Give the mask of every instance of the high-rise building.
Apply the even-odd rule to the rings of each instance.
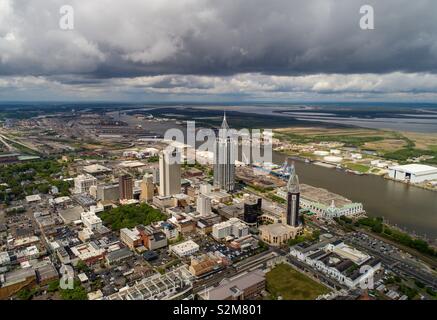
[[[140,201],[148,201],[146,202],[153,200],[155,186],[153,182],[153,176],[148,174],[145,174],[143,178],[141,184],[141,188]]]
[[[128,200],[133,199],[133,180],[131,176],[129,175],[123,175],[119,177],[119,184],[120,200]]]
[[[198,198],[197,199],[197,212],[202,216],[207,216],[211,214],[211,199],[203,194],[199,194]]]
[[[159,179],[160,183],[159,190],[159,196],[169,196],[181,193],[181,174],[180,153],[177,151],[170,152],[164,150],[159,157]]]
[[[200,194],[207,195],[211,193],[211,189],[212,189],[210,184],[206,183],[202,183],[204,184],[201,184],[199,190]]]
[[[109,185],[99,185],[97,186],[96,195],[96,199],[99,201],[118,201],[120,196],[119,185],[117,184],[113,184]]]
[[[228,192],[234,191],[235,185],[235,172],[236,148],[236,144],[232,136],[228,125],[226,119],[226,114],[224,114],[223,121],[215,144],[214,167],[214,186],[224,190]]]
[[[89,174],[83,174],[74,178],[74,189],[75,193],[89,193],[89,190],[91,186],[97,186],[97,179],[93,176]]]
[[[299,217],[300,197],[299,182],[294,165],[292,165],[290,176],[287,186],[287,203],[286,220],[286,224],[293,227],[298,227],[299,223]]]
[[[153,178],[153,183],[155,184],[159,184],[159,169],[157,168],[153,168],[151,173]]]
[[[262,198],[257,198],[255,202],[251,199],[246,200],[244,204],[244,212],[243,219],[245,223],[250,224],[256,224],[260,215],[262,215]]]

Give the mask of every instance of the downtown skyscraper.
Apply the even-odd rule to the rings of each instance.
[[[169,196],[181,193],[181,173],[180,154],[176,151],[171,152],[164,150],[159,156],[159,179],[160,183],[159,188],[159,196]]]
[[[228,125],[226,118],[226,114],[224,114],[222,124],[217,139],[216,137],[214,160],[214,186],[231,193],[235,188],[235,163],[237,151],[236,147],[237,147]]]
[[[128,175],[121,175],[119,178],[119,188],[120,200],[128,200],[133,199],[133,181],[132,176]]]
[[[299,180],[294,165],[292,165],[289,180],[287,184],[287,203],[286,220],[286,224],[293,227],[298,227],[299,223],[299,219],[300,195]]]

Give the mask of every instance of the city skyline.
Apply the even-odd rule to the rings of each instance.
[[[435,0],[226,0],[106,0],[94,1],[72,0],[0,0],[0,297],[16,313],[14,300],[49,301],[55,308],[58,300],[140,301],[163,318],[271,318],[274,311],[307,313],[318,303],[340,310],[336,305],[348,300],[414,301],[437,300],[437,25]],[[92,308],[102,317],[111,308]],[[292,301],[316,301],[296,308]],[[364,308],[373,318],[375,309]]]

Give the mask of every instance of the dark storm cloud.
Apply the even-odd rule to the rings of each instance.
[[[328,73],[352,74],[356,73],[425,72],[435,73],[437,69],[437,2],[432,0],[391,0],[379,1],[349,0],[258,0],[220,1],[185,0],[177,1],[158,0],[140,1],[88,1],[74,0],[69,2],[75,9],[75,31],[63,31],[58,28],[59,10],[64,1],[52,0],[30,1],[0,0],[0,70],[2,75],[33,75],[78,74],[99,78],[126,77],[167,74],[227,75],[242,73],[258,73],[284,75],[298,75]],[[359,28],[359,8],[366,3],[375,7],[375,31],[364,31]]]
[[[232,0],[94,0],[0,0],[0,100],[29,99],[77,99],[160,100],[197,99],[201,100],[252,99],[304,100],[309,99],[352,99],[437,100],[437,2],[433,0]],[[59,28],[59,8],[67,3],[75,9],[75,30],[65,32]],[[360,6],[371,4],[375,10],[375,30],[365,32],[359,28]]]

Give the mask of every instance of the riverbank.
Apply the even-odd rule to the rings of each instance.
[[[437,221],[436,217],[437,209],[437,201],[435,201],[435,192],[397,182],[373,175],[355,175],[336,168],[329,168],[322,166],[318,166],[313,163],[306,162],[301,158],[294,157],[296,170],[302,183],[326,189],[334,193],[339,194],[353,201],[362,203],[366,212],[369,217],[378,217],[382,216],[389,224],[401,229],[404,232],[417,235],[433,243],[437,240]],[[273,162],[278,165],[282,165],[289,156],[283,153],[273,152]]]
[[[387,169],[383,170],[360,164],[350,163],[350,162],[345,164],[339,163],[326,162],[320,159],[316,159],[313,157],[307,157],[304,155],[279,151],[276,149],[275,151],[283,154],[295,160],[313,164],[319,166],[332,169],[336,169],[342,171],[346,173],[360,176],[367,175],[376,176],[402,184],[410,186],[416,187],[435,192],[437,192],[437,183],[433,185],[427,182],[423,183],[411,183],[407,181],[402,181],[393,179],[389,177]],[[352,169],[357,168],[357,171]]]
[[[374,175],[388,178],[389,168],[401,164],[410,163],[436,165],[437,161],[437,134],[422,134],[389,130],[383,130],[360,128],[334,128],[312,127],[290,127],[274,129],[274,150],[294,157],[298,157],[306,161],[314,162],[315,164],[330,167],[334,167],[345,172],[358,175]],[[430,181],[416,184],[395,180],[399,183],[404,183],[437,192],[437,184]]]

